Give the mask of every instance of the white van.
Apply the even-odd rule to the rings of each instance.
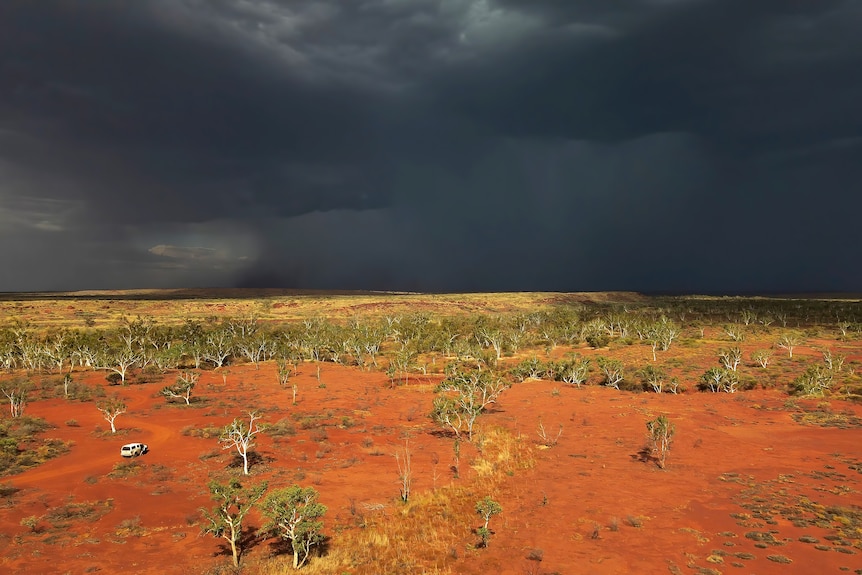
[[[126,457],[133,457],[142,455],[148,452],[148,446],[143,443],[131,443],[122,446],[121,451],[121,456]]]

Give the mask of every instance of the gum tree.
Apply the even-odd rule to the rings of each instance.
[[[563,382],[579,387],[587,380],[589,373],[590,360],[586,358],[582,358],[576,355],[560,364],[558,372]]]
[[[126,412],[127,408],[126,404],[121,398],[114,396],[101,401],[96,405],[97,409],[102,413],[106,421],[108,421],[111,427],[111,432],[116,433],[115,421],[118,416]]]
[[[487,496],[476,503],[475,510],[477,514],[481,516],[484,521],[484,525],[477,529],[477,534],[481,537],[483,545],[487,547],[491,535],[491,531],[488,526],[491,517],[500,514],[503,510],[501,505],[489,496]]]
[[[282,388],[286,388],[290,382],[291,374],[291,367],[286,358],[283,357],[276,360],[277,370],[277,376],[279,384]],[[297,382],[294,380],[291,387],[292,393],[292,404],[296,405],[296,400],[298,389]]]
[[[776,344],[779,347],[787,350],[790,358],[792,359],[793,355],[793,350],[796,346],[801,345],[802,341],[801,337],[794,333],[786,333],[780,337]]]
[[[226,485],[213,481],[208,484],[215,505],[212,509],[200,508],[204,521],[202,532],[226,540],[230,547],[234,566],[238,568],[241,551],[240,547],[243,530],[243,522],[247,514],[253,506],[263,495],[267,487],[266,482],[245,489],[237,479],[233,478]]]
[[[0,390],[10,403],[10,414],[13,419],[22,416],[28,400],[28,393],[32,388],[32,384],[28,381],[19,381],[14,383],[5,384]]]
[[[600,356],[597,359],[598,366],[605,378],[605,385],[619,390],[619,384],[624,380],[624,367],[622,361],[615,359],[610,359]]]
[[[719,360],[722,366],[727,370],[736,372],[738,367],[742,360],[742,353],[739,347],[733,347],[728,349],[723,349],[719,351]]]
[[[753,352],[751,356],[752,360],[758,364],[761,368],[766,369],[772,356],[772,351],[765,349],[759,350]]]
[[[706,371],[701,377],[699,385],[700,389],[704,390],[708,389],[714,393],[720,392],[735,393],[739,382],[736,372],[724,368],[714,367]]]
[[[319,520],[327,511],[326,507],[318,502],[318,492],[311,487],[303,488],[297,485],[276,490],[268,495],[260,506],[262,513],[268,520],[259,532],[279,537],[290,543],[293,553],[293,569],[299,569],[306,563],[312,548],[325,540],[322,534],[323,522]]]
[[[243,474],[248,476],[249,472],[248,453],[255,447],[254,436],[261,432],[261,428],[254,423],[261,418],[254,412],[248,412],[249,420],[247,425],[244,420],[236,418],[229,424],[225,427],[219,439],[223,449],[235,449],[243,461]]]
[[[192,392],[195,387],[200,375],[198,372],[190,371],[181,371],[178,375],[174,385],[163,388],[160,393],[168,399],[180,398],[184,400],[186,405],[190,405],[190,400]]]
[[[447,377],[437,387],[438,396],[434,401],[432,419],[452,429],[458,437],[465,427],[469,438],[471,440],[475,420],[487,406],[495,402],[507,385],[499,376],[487,369],[470,369],[458,363],[453,363],[446,366]]]
[[[645,385],[652,389],[656,393],[662,393],[664,384],[667,376],[666,372],[662,368],[652,365],[648,365],[639,371],[639,374]]]
[[[661,469],[665,469],[666,459],[675,431],[675,427],[664,414],[655,419],[647,422],[646,425],[648,432],[648,436],[652,444],[652,451],[656,456],[657,464]]]
[[[115,348],[105,347],[99,351],[96,362],[100,368],[118,374],[120,378],[120,382],[125,386],[130,369],[140,362],[141,356],[138,351],[124,345]]]

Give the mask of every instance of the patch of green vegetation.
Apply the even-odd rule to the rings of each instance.
[[[292,423],[286,418],[282,418],[275,423],[267,426],[264,428],[264,432],[274,438],[280,438],[293,436],[296,434],[296,430]]]
[[[196,426],[186,426],[179,431],[184,436],[197,437],[207,439],[219,437],[223,430],[223,428],[214,426],[194,427]]]
[[[112,471],[108,473],[108,477],[112,479],[123,479],[137,475],[144,469],[144,464],[136,460],[132,460],[128,461],[121,461],[114,465]]]
[[[800,412],[790,414],[794,421],[803,425],[814,425],[822,427],[832,427],[842,429],[857,428],[862,427],[862,419],[851,412],[836,413],[826,408]]]
[[[55,507],[39,519],[43,521],[50,523],[56,529],[62,529],[68,527],[71,522],[86,520],[92,522],[96,521],[108,513],[113,509],[113,499],[108,499],[104,501],[91,501],[75,503],[70,501],[65,504]]]
[[[59,456],[69,451],[72,443],[50,438],[39,437],[51,427],[45,420],[37,417],[24,415],[16,418],[0,420],[0,476],[6,476],[16,474]]]

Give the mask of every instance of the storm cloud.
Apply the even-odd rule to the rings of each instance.
[[[0,6],[0,269],[0,291],[244,285],[274,287],[417,290],[630,290],[687,292],[860,291],[857,238],[862,168],[862,4],[857,0],[784,1],[696,0],[149,0],[133,2],[21,1]]]

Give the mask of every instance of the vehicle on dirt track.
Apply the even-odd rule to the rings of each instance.
[[[123,445],[120,452],[123,457],[134,457],[142,455],[148,452],[148,446],[143,443],[131,443],[129,444]]]

